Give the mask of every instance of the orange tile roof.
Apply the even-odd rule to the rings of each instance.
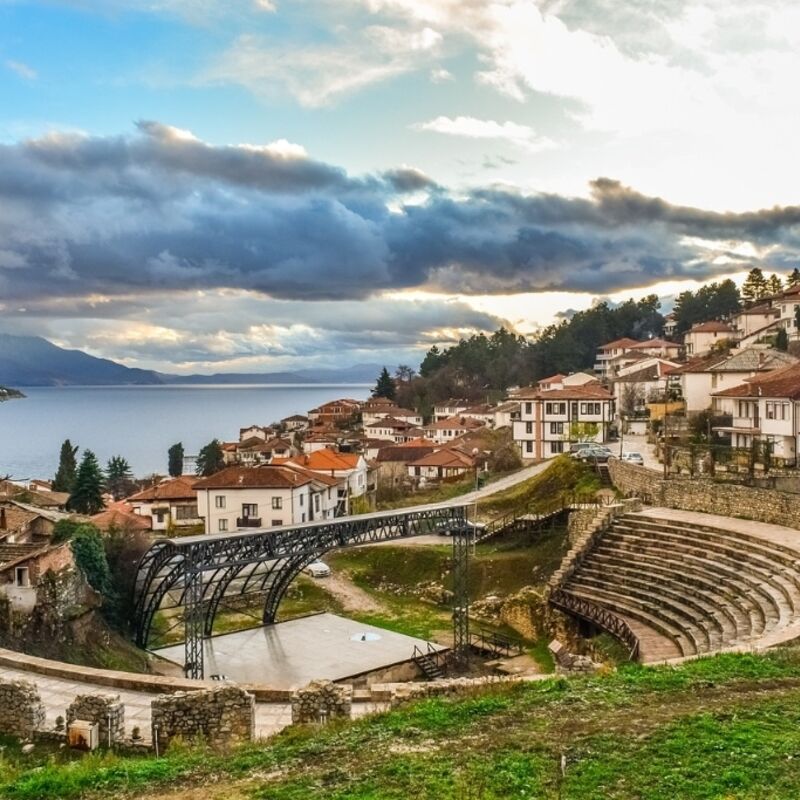
[[[90,522],[101,530],[107,530],[113,528],[132,530],[150,530],[152,526],[152,518],[148,516],[139,515],[119,507],[111,507],[103,511],[90,517]]]
[[[641,342],[627,337],[623,337],[603,345],[598,349],[602,350],[606,350],[624,348],[628,348]]]
[[[475,463],[474,459],[458,450],[445,448],[424,456],[416,461],[412,462],[411,466],[420,467],[430,466],[448,468],[470,468],[474,467]]]
[[[310,453],[293,457],[290,461],[298,465],[313,471],[345,471],[357,468],[360,455],[351,453],[340,453],[327,448],[323,448]]]
[[[273,465],[263,465],[255,467],[230,466],[213,475],[198,481],[193,485],[196,490],[238,488],[290,489],[306,485],[313,479],[300,471],[285,466]]]
[[[598,384],[585,384],[577,386],[568,386],[559,390],[544,391],[536,389],[521,390],[517,397],[523,400],[544,400],[556,402],[560,400],[580,400],[585,399],[608,400],[613,399],[611,393]]]
[[[800,399],[800,363],[746,379],[744,383],[726,390],[714,394],[714,396],[731,397],[760,397],[796,400]]]
[[[688,333],[703,332],[728,332],[732,333],[735,332],[733,328],[727,324],[719,321],[712,320],[706,322],[694,324]]]
[[[127,498],[128,501],[145,501],[170,500],[195,499],[194,483],[198,480],[193,476],[180,476],[163,482],[143,490]]]
[[[630,346],[630,349],[634,350],[641,349],[646,349],[650,347],[674,348],[676,349],[681,348],[679,344],[660,338],[653,338],[655,339],[646,340]]]

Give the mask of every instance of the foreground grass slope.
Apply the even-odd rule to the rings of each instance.
[[[765,655],[716,656],[674,668],[628,667],[607,675],[573,680],[558,678],[483,692],[462,700],[429,700],[355,723],[328,726],[322,730],[292,729],[270,741],[218,755],[193,747],[177,747],[160,759],[96,755],[66,764],[64,755],[24,757],[8,750],[0,770],[0,796],[19,799],[134,797],[172,800],[199,797],[221,800],[406,800],[499,800],[507,798],[643,799],[652,800],[731,798],[797,798],[800,788],[800,650],[791,647]]]

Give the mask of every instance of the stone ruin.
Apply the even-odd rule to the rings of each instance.
[[[255,731],[255,697],[237,686],[223,686],[218,688],[193,692],[179,692],[154,698],[151,705],[152,715],[153,737],[161,751],[165,750],[173,738],[180,737],[190,741],[200,737],[215,747],[224,747],[253,739]]]
[[[562,643],[556,639],[550,642],[548,648],[555,661],[557,674],[577,675],[582,674],[592,674],[598,669],[599,665],[593,661],[590,657],[571,653],[567,649]]]
[[[316,680],[309,683],[306,687],[295,690],[292,694],[291,701],[292,723],[307,723],[326,722],[331,719],[340,718],[350,718],[352,705],[352,686],[341,685],[325,680]]]
[[[98,724],[99,743],[101,747],[107,747],[125,741],[125,710],[119,695],[98,693],[78,695],[67,709],[66,716],[67,725],[76,720],[82,720]]]
[[[0,733],[14,736],[24,739],[30,739],[37,730],[42,730],[45,726],[45,709],[36,686],[32,683],[24,680],[14,680],[10,681],[0,680]]]

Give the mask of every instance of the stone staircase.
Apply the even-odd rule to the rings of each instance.
[[[800,622],[800,553],[791,547],[754,535],[697,522],[656,517],[652,514],[628,513],[616,517],[562,587],[571,594],[609,610],[627,622],[640,639],[640,660],[651,661],[710,653],[731,648],[752,646]]]

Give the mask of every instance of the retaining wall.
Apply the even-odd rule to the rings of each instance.
[[[103,694],[82,694],[77,696],[67,709],[66,716],[67,725],[75,720],[83,720],[98,724],[98,730],[100,745],[105,747],[125,741],[125,713],[124,706],[120,701],[119,695]]]
[[[45,724],[45,708],[41,701],[37,687],[32,683],[22,680],[6,681],[0,680],[0,732],[23,739],[30,739],[36,730],[44,728]]]

